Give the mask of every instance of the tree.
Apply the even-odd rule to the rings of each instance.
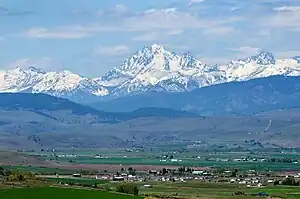
[[[4,169],[1,165],[0,168],[0,175],[4,175]]]
[[[187,173],[192,173],[193,172],[191,168],[187,167],[186,170]]]
[[[167,174],[167,170],[168,169],[164,168],[162,170],[162,175],[163,175]]]
[[[274,181],[274,186],[275,186],[279,185],[279,181],[277,180]]]
[[[238,172],[238,170],[236,168],[233,172],[232,170],[231,177],[236,177]]]
[[[293,186],[299,186],[299,182],[296,182],[294,178],[295,177],[290,176],[286,178],[282,181],[282,185]]]
[[[123,184],[119,184],[116,188],[116,191],[122,193],[136,195],[138,195],[139,191],[137,186],[135,184],[131,183],[121,183]]]
[[[134,170],[131,166],[129,169],[128,167],[128,174],[131,175],[135,175],[136,173],[135,168]]]

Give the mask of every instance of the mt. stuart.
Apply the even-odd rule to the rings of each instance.
[[[226,65],[209,65],[202,62],[188,53],[180,55],[165,50],[163,46],[155,44],[138,51],[132,56],[125,60],[121,66],[111,70],[102,77],[90,78],[80,76],[69,71],[51,72],[47,72],[32,67],[25,70],[18,67],[7,71],[0,71],[0,92],[21,92],[44,93],[73,100],[80,102],[85,102],[97,100],[100,98],[114,98],[153,91],[160,92],[185,92],[195,90],[193,89],[234,81],[246,81],[251,79],[267,77],[276,75],[295,76],[300,76],[300,56],[286,59],[277,59],[270,53],[266,52],[262,52],[257,55],[238,60],[232,61]]]

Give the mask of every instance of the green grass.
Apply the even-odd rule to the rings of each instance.
[[[248,188],[243,186],[228,184],[203,183],[195,181],[192,181],[184,183],[156,182],[149,183],[153,185],[153,188],[145,188],[142,186],[140,186],[140,193],[144,194],[173,195],[176,194],[180,196],[197,196],[221,198],[237,198],[232,196],[232,193],[239,191],[245,192],[247,194],[257,194],[260,192],[265,192],[272,196],[278,196],[283,198],[290,199],[300,198],[300,187],[296,187],[282,186],[274,187],[272,186],[264,188]],[[246,198],[244,197],[236,197],[239,198]]]
[[[2,166],[6,169],[8,169],[16,171],[21,171],[32,172],[45,175],[62,174],[73,174],[74,172],[74,170],[63,169],[55,168],[42,167],[26,166]]]
[[[262,171],[266,169],[276,171],[288,170],[292,170],[299,169],[299,164],[287,163],[283,163],[275,162],[277,163],[269,162],[231,162],[213,161],[209,161],[201,159],[181,158],[176,158],[182,160],[181,162],[171,162],[170,160],[164,161],[166,162],[158,161],[161,159],[156,159],[153,157],[121,157],[98,158],[89,157],[85,156],[74,158],[59,158],[59,161],[63,162],[67,162],[71,160],[77,164],[109,164],[120,165],[118,164],[127,165],[161,165],[174,166],[197,167],[204,167],[227,168],[238,168],[241,170],[246,170],[253,169]]]
[[[125,195],[106,192],[75,189],[63,188],[16,188],[14,189],[8,189],[0,190],[0,198],[3,199],[42,199],[40,198],[47,199],[96,199],[94,198],[101,199],[140,199],[143,197]]]
[[[73,184],[88,185],[92,185],[96,184],[98,185],[107,183],[109,181],[104,180],[90,179],[82,179],[84,178],[76,179],[59,178],[47,178],[44,180],[51,182],[59,183],[60,182],[64,184]]]

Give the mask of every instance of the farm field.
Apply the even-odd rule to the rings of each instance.
[[[0,189],[0,199],[38,199],[42,198],[46,199],[50,199],[54,198],[59,199],[74,199],[85,198],[90,199],[94,198],[111,199],[138,199],[147,198],[147,196],[154,196],[158,198],[161,196],[175,197],[179,199],[195,198],[202,199],[224,199],[245,198],[243,199],[257,198],[257,196],[251,196],[251,194],[266,193],[272,198],[277,199],[281,198],[284,199],[300,199],[300,187],[282,187],[250,188],[232,185],[210,184],[204,184],[193,182],[186,183],[150,183],[154,187],[150,188],[143,188],[142,184],[139,184],[140,196],[134,196],[102,191],[73,188],[44,187],[40,188],[22,188],[4,189]],[[237,192],[245,192],[248,196],[233,196],[232,193]]]
[[[69,178],[45,178],[43,179],[49,182],[59,183],[58,182],[65,184],[72,184],[89,185],[93,185],[97,184],[98,185],[107,183],[108,182],[104,180],[92,179],[87,179],[81,178],[77,179]]]
[[[97,198],[102,199],[140,199],[143,197],[125,195],[113,193],[98,191],[85,190],[81,189],[58,188],[50,187],[46,187],[48,188],[26,188],[4,189],[0,190],[0,198],[3,199],[41,199],[39,198],[48,199],[83,199],[81,198],[89,199],[93,199]]]
[[[300,168],[300,163],[271,162],[267,161],[263,162],[253,162],[249,161],[243,162],[238,162],[232,161],[233,159],[249,157],[256,158],[287,158],[300,160],[300,153],[296,152],[283,154],[279,152],[262,153],[254,154],[238,152],[231,152],[215,153],[203,152],[195,153],[197,152],[177,153],[159,153],[137,152],[122,152],[118,151],[110,152],[104,151],[102,154],[101,151],[95,152],[94,151],[90,153],[84,152],[75,152],[72,156],[61,153],[63,152],[58,153],[56,160],[61,164],[69,164],[70,162],[74,165],[92,165],[115,165],[128,166],[141,165],[164,166],[171,166],[178,167],[182,166],[189,167],[204,167],[227,168],[238,168],[242,170],[247,170],[251,169],[258,170],[264,170],[268,167],[268,170],[278,171],[299,170]],[[171,156],[176,160],[172,162],[171,158],[165,159],[161,158],[166,155]],[[42,154],[47,158],[52,158],[51,154]],[[95,154],[100,154],[96,158]],[[225,161],[229,159],[230,161]]]
[[[280,170],[289,170],[300,169],[299,164],[285,163],[279,163],[265,162],[261,163],[255,162],[224,162],[216,161],[194,160],[189,160],[183,159],[179,162],[173,162],[169,161],[161,162],[157,159],[133,158],[109,158],[105,159],[85,158],[77,158],[72,160],[77,164],[101,164],[114,165],[118,164],[123,165],[157,165],[174,166],[197,167],[203,167],[226,168],[235,168],[237,167],[241,169],[247,170],[252,169],[259,170],[263,170],[266,168],[277,171]]]
[[[291,199],[296,199],[300,198],[300,187],[279,186],[277,187],[272,186],[263,188],[248,188],[244,186],[225,184],[201,183],[197,182],[175,183],[167,183],[169,182],[161,183],[154,182],[152,183],[146,183],[152,185],[152,188],[146,188],[142,186],[140,188],[140,193],[144,195],[150,194],[151,195],[167,195],[171,196],[194,197],[219,198],[256,198],[252,196],[232,196],[232,193],[240,191],[248,194],[256,194],[264,192],[273,197]]]
[[[70,169],[56,168],[43,166],[43,167],[34,166],[18,165],[20,166],[14,165],[16,166],[4,166],[6,165],[2,166],[6,169],[16,170],[21,171],[37,173],[40,173],[45,175],[57,174],[72,174],[74,173],[74,169]]]

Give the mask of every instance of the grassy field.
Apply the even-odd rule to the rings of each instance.
[[[26,166],[2,166],[6,169],[8,169],[16,171],[20,171],[33,172],[39,174],[49,175],[58,174],[73,174],[74,172],[74,168],[73,170],[69,169],[53,168],[48,167],[44,167]]]
[[[244,199],[257,198],[256,196],[232,196],[233,192],[241,191],[247,194],[256,194],[261,192],[265,192],[274,198],[293,199],[300,199],[300,187],[278,187],[256,188],[250,188],[240,187],[233,185],[205,184],[201,184],[193,182],[187,183],[166,183],[152,184],[154,188],[144,188],[140,187],[140,194],[143,195],[149,194],[176,196],[179,198],[223,199],[244,198]],[[60,188],[48,187],[42,188],[22,188],[4,189],[0,189],[0,199],[38,199],[42,198],[47,199],[77,199],[81,198],[92,199],[96,198],[109,199],[142,199],[142,196],[133,196],[101,191],[95,191],[83,189]]]
[[[78,189],[58,188],[54,188],[51,187],[47,188],[34,188],[6,189],[0,190],[0,198],[3,199],[42,199],[40,198],[47,199],[83,199],[81,198],[88,199],[93,199],[97,198],[102,199],[140,199],[143,197],[125,195],[106,192],[97,191],[83,190]]]
[[[193,158],[182,154],[174,156],[178,161],[172,162],[170,159],[163,161],[159,158],[153,155],[145,154],[144,155],[131,153],[123,156],[118,155],[114,155],[108,156],[101,158],[95,158],[92,156],[79,156],[75,158],[68,158],[66,157],[58,158],[58,161],[67,163],[67,162],[71,161],[76,164],[95,164],[130,165],[159,165],[174,166],[197,167],[204,167],[227,168],[238,168],[241,170],[247,170],[251,169],[258,170],[264,170],[268,167],[268,170],[280,171],[285,170],[295,170],[300,168],[298,164],[291,163],[273,162],[241,162],[227,161],[207,160],[201,156],[201,159]],[[221,154],[217,155],[213,154],[215,155],[210,155],[211,158],[217,158],[222,159],[229,158],[239,158],[247,156],[240,154],[235,154],[230,156]],[[299,155],[292,156],[300,159]]]
[[[223,199],[232,198],[247,198],[247,196],[232,196],[232,193],[240,191],[249,194],[257,194],[261,192],[265,192],[271,196],[289,199],[296,199],[300,198],[300,187],[289,187],[284,186],[260,188],[248,188],[244,186],[233,185],[227,184],[218,184],[202,183],[196,182],[190,181],[192,182],[180,183],[165,183],[159,182],[161,183],[153,182],[152,184],[153,188],[144,188],[142,185],[140,188],[140,193],[144,195],[146,194],[169,195],[188,196],[192,197],[198,196],[210,198],[225,198]],[[254,197],[248,197],[251,198],[256,198]]]
[[[72,184],[89,185],[93,185],[97,184],[98,185],[107,183],[107,181],[105,180],[89,179],[82,179],[84,178],[76,179],[60,178],[45,178],[47,179],[43,179],[50,182],[58,183],[60,182],[64,184]]]

